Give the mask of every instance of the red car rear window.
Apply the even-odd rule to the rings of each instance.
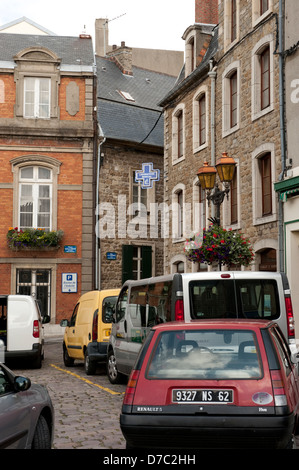
[[[254,331],[242,330],[200,330],[167,331],[160,334],[154,347],[146,375],[148,379],[218,379],[258,379],[262,377],[262,369],[256,337]]]

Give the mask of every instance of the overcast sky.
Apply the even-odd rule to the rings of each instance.
[[[76,36],[80,34],[86,25],[86,32],[94,36],[94,26],[96,18],[109,18],[109,45],[115,44],[119,45],[124,40],[127,46],[146,48],[177,50],[184,50],[184,44],[181,38],[186,28],[195,22],[195,0],[153,0],[149,1],[143,0],[52,0],[48,1],[34,0],[0,0],[0,26],[9,23],[24,16],[53,32],[59,35]]]

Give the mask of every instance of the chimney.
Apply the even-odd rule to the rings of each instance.
[[[100,18],[95,20],[95,53],[97,56],[104,57],[106,56],[109,46],[108,47],[109,37],[109,32],[108,19]]]
[[[195,23],[206,24],[218,24],[218,0],[195,0]]]
[[[126,46],[124,41],[122,41],[120,47],[116,48],[116,46],[113,46],[112,51],[111,51],[107,53],[107,57],[108,57],[115,62],[118,67],[119,67],[123,74],[132,75],[133,75],[132,70],[132,48]]]

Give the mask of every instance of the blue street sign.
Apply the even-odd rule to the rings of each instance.
[[[153,163],[143,163],[142,166],[142,171],[136,171],[135,174],[135,181],[137,182],[141,182],[141,185],[142,189],[149,189],[153,187],[153,182],[155,181],[159,181],[160,179],[160,170],[158,169],[153,169]]]

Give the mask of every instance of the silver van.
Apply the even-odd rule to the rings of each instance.
[[[291,349],[296,352],[294,321],[289,283],[285,274],[276,272],[228,271],[174,274],[170,275],[145,279],[138,281],[128,281],[123,285],[117,301],[108,348],[107,369],[107,374],[111,383],[118,383],[124,375],[129,375],[134,364],[141,346],[151,327],[156,324],[169,321],[234,318],[259,319],[275,320],[280,327],[289,343]]]

